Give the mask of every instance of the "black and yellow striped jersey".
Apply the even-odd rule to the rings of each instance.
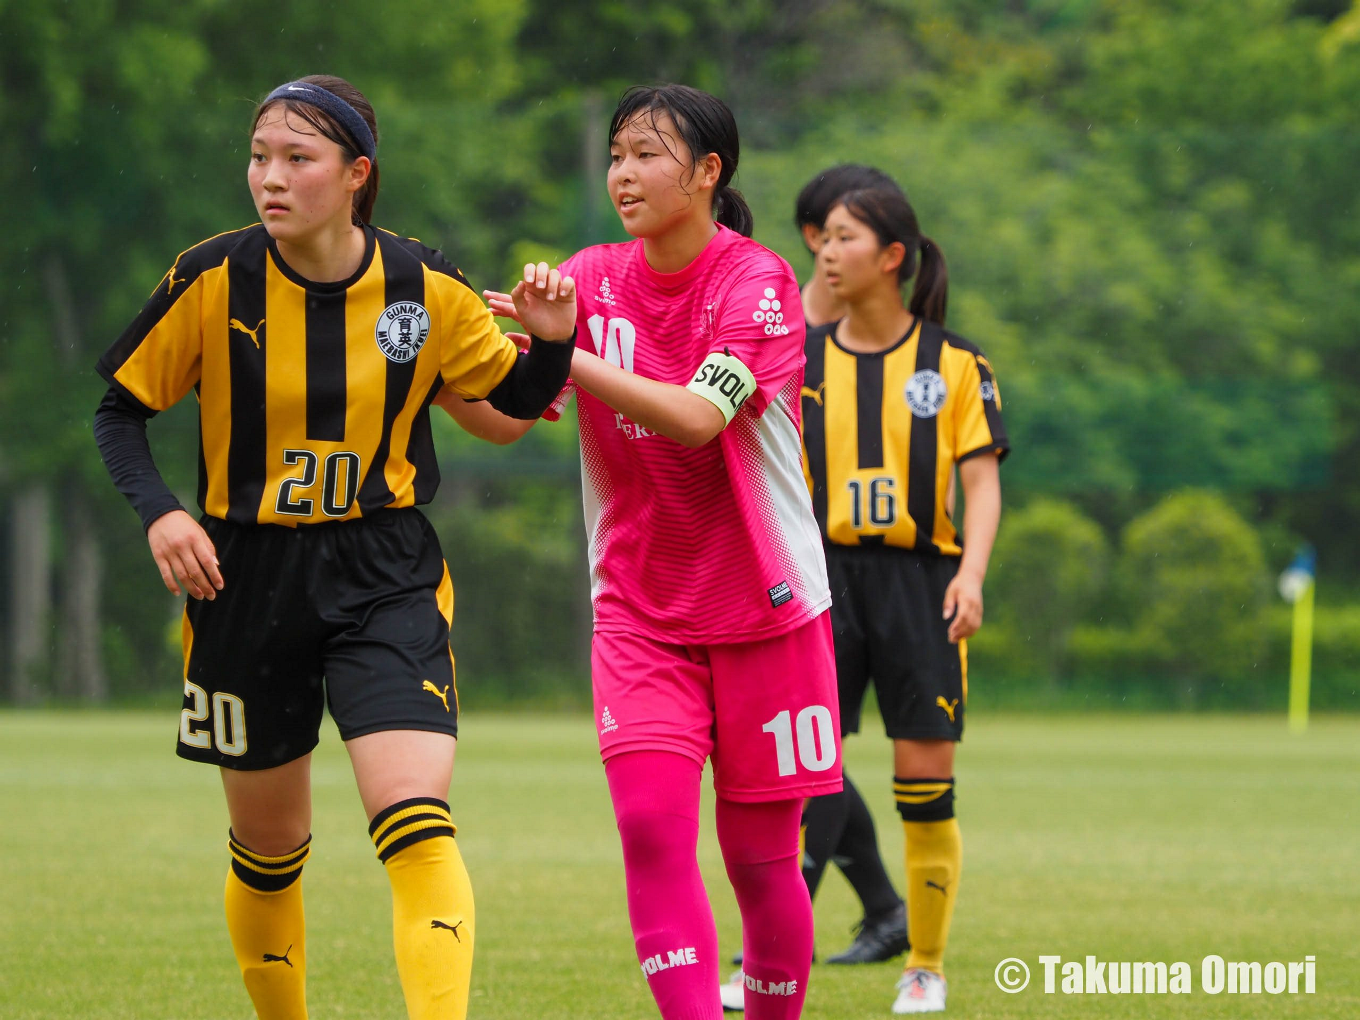
[[[211,238],[179,255],[135,321],[98,362],[100,375],[151,412],[165,410],[195,389],[200,413],[199,505],[207,515],[236,522],[296,525],[360,517],[382,508],[428,503],[440,482],[429,422],[429,404],[444,384],[464,398],[483,398],[513,369],[518,353],[466,280],[439,252],[385,231],[365,226],[366,248],[360,267],[349,280],[322,284],[302,279],[284,262],[264,227],[258,224]]]
[[[806,346],[807,359],[802,397],[805,472],[824,540],[843,546],[885,545],[956,557],[962,552],[946,500],[954,465],[970,457],[991,452],[1003,458],[1010,448],[1000,414],[1000,397],[990,363],[977,347],[935,324],[918,319],[898,344],[873,354],[851,352],[837,344],[835,322],[808,331]]]

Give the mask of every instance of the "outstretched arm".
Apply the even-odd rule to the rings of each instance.
[[[682,386],[664,383],[624,371],[577,347],[573,355],[572,381],[634,422],[691,448],[702,446],[720,434],[728,422],[723,414],[712,402]],[[484,291],[483,295],[493,313],[521,321],[513,296],[502,292]]]
[[[463,430],[478,438],[500,445],[512,443],[523,437],[538,419],[521,419],[509,417],[497,410],[487,401],[467,401],[445,386],[436,397],[434,403],[445,410]]]
[[[727,419],[714,403],[682,386],[661,382],[617,368],[595,355],[577,348],[573,356],[572,377],[575,384],[636,423],[691,448],[703,446],[721,433],[727,424]]]

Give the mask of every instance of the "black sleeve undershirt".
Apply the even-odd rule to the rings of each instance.
[[[165,483],[154,463],[147,436],[147,421],[156,414],[116,386],[110,386],[94,415],[93,433],[105,465],[118,491],[126,497],[141,518],[144,528],[149,528],[154,521],[172,511],[185,509]]]
[[[575,329],[570,339],[560,342],[550,342],[534,337],[528,353],[518,357],[510,371],[487,395],[486,400],[498,411],[510,417],[523,420],[538,419],[558,395],[569,377],[576,336]]]

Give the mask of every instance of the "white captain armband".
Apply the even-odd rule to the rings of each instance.
[[[723,413],[725,425],[729,423],[744,403],[756,390],[756,381],[750,370],[737,358],[725,350],[709,353],[686,388],[710,401]]]

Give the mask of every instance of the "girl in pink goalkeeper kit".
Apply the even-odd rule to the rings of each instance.
[[[716,929],[696,861],[700,779],[705,759],[714,760],[718,839],[743,918],[747,1014],[755,1020],[783,1020],[800,1016],[812,954],[812,913],[799,862],[799,819],[803,798],[840,790],[839,723],[824,558],[801,467],[800,416],[804,330],[797,280],[785,261],[749,239],[752,215],[730,183],[739,156],[735,120],[721,100],[681,85],[627,91],[612,119],[609,193],[633,242],[591,247],[566,260],[560,273],[575,280],[578,332],[572,382],[554,407],[559,415],[573,387],[577,395],[595,620],[592,663],[596,724],[623,847],[630,916],[642,970],[665,1020],[712,1020],[720,1015]],[[469,431],[504,443],[527,428],[480,403],[442,402]],[[526,266],[525,281],[550,280],[547,265]],[[512,312],[506,295],[487,294],[497,314]]]

